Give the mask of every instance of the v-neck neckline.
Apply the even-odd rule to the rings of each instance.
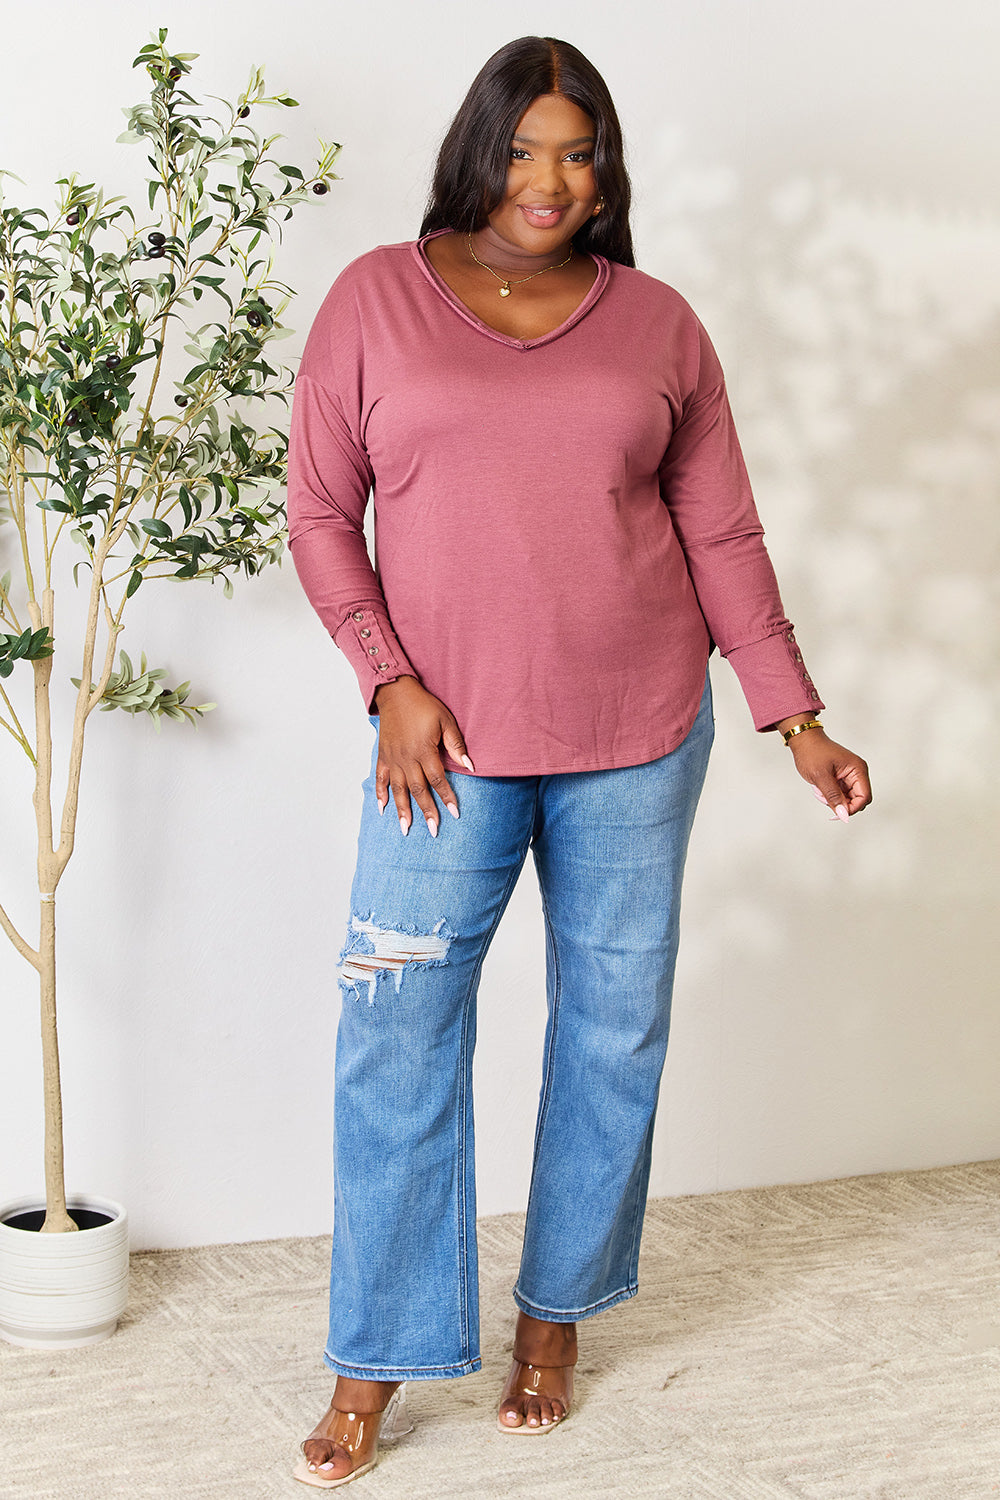
[[[471,310],[452,290],[432,265],[423,248],[428,240],[453,232],[447,228],[428,233],[412,243],[413,254],[424,275],[438,293],[459,316],[473,328],[495,341],[512,348],[527,350],[547,344],[564,335],[588,313],[603,292],[610,278],[610,263],[604,256],[590,252],[586,252],[597,265],[597,276],[581,301],[565,321],[540,337],[529,339],[518,339],[505,334],[479,319]]]

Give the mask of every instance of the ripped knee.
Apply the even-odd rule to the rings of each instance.
[[[363,919],[355,915],[351,918],[348,943],[340,956],[339,979],[342,987],[353,992],[359,999],[362,985],[366,987],[368,1003],[373,1004],[380,975],[393,974],[396,988],[399,993],[405,970],[413,965],[438,966],[446,964],[451,941],[456,934],[449,931],[443,917],[428,934],[380,927],[373,919]]]

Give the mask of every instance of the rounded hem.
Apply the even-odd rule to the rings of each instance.
[[[512,1291],[513,1299],[520,1310],[526,1314],[546,1321],[568,1323],[579,1321],[595,1315],[637,1295],[638,1285],[634,1284],[582,1309],[572,1310],[559,1310],[547,1309],[523,1297],[516,1288]]]
[[[454,1378],[480,1371],[482,1367],[481,1358],[475,1357],[452,1365],[409,1367],[352,1366],[342,1363],[333,1358],[328,1352],[324,1352],[323,1361],[325,1366],[338,1375],[353,1379],[377,1381],[409,1381]]]
[[[690,725],[675,738],[671,737],[664,747],[651,750],[626,751],[610,759],[601,758],[599,764],[549,766],[539,769],[537,763],[529,767],[480,768],[478,763],[475,777],[538,776],[575,774],[590,774],[606,770],[626,769],[632,766],[644,765],[665,757],[681,746],[693,728],[697,712],[697,706]],[[466,767],[452,762],[449,755],[442,756],[444,768],[449,775],[454,774],[473,776]]]

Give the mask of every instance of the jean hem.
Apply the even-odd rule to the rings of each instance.
[[[571,1323],[591,1317],[635,1296],[638,1291],[638,1284],[632,1284],[597,1302],[577,1310],[561,1310],[547,1309],[527,1299],[515,1288],[512,1295],[515,1303],[521,1311],[528,1315],[545,1321]]]
[[[354,1379],[374,1381],[409,1381],[454,1378],[480,1371],[482,1367],[481,1359],[477,1356],[451,1365],[404,1367],[388,1367],[349,1365],[336,1360],[328,1352],[324,1352],[323,1359],[324,1365],[338,1375]]]

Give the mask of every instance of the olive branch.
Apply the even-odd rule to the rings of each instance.
[[[0,577],[0,726],[32,765],[38,841],[39,940],[31,944],[0,905],[0,927],[40,977],[45,1075],[47,1231],[74,1230],[65,1208],[55,992],[55,892],[74,848],[86,725],[96,708],[194,722],[215,705],[187,703],[189,683],[165,687],[166,669],[134,664],[117,645],[130,599],[151,580],[221,579],[228,596],[237,576],[251,577],[282,557],[288,402],[294,373],[274,359],[272,346],[291,332],[281,321],[293,292],[274,276],[274,245],[297,206],[327,194],[340,145],[320,141],[320,156],[308,173],[273,154],[280,135],[260,135],[251,123],[261,109],[295,107],[288,94],[266,94],[263,71],[256,67],[239,98],[201,103],[185,87],[197,54],[169,52],[162,28],[134,60],[149,78],[149,96],[125,112],[129,126],[120,140],[146,146],[151,173],[141,210],[74,176],[60,179],[57,212],[7,206],[3,191],[10,172],[0,172],[0,559],[12,564]],[[65,794],[56,828],[52,799],[53,745],[50,693],[54,664],[68,654],[79,663]],[[76,640],[55,635],[55,552],[68,544],[78,552],[71,576],[88,598],[83,629]],[[31,712],[17,701],[21,662],[32,667]]]

